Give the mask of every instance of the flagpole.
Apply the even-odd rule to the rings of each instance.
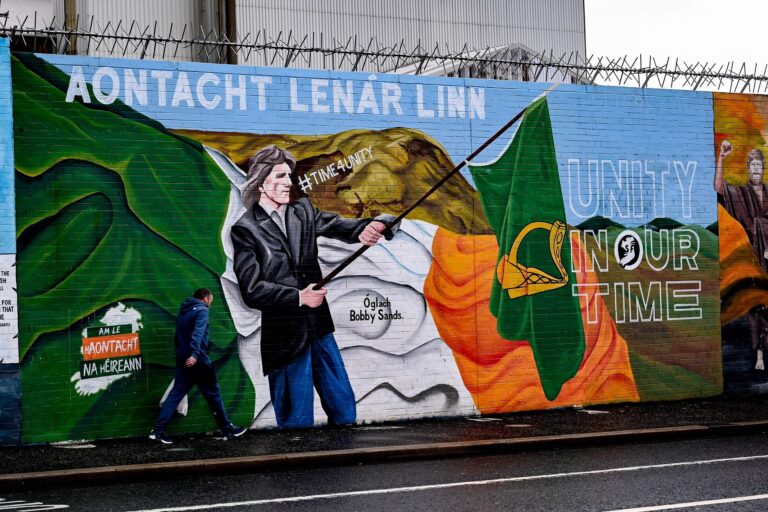
[[[458,172],[517,122],[524,114],[528,107],[522,110],[503,126],[463,161],[457,165],[426,192],[418,200],[389,223],[386,223],[388,229],[401,221],[449,179]],[[363,245],[329,273],[313,286],[312,290],[318,290],[324,286],[335,277],[355,260],[372,246]]]

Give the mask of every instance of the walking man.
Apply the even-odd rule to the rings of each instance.
[[[151,440],[166,444],[173,444],[164,432],[178,405],[185,395],[196,385],[207,402],[215,420],[225,437],[240,437],[247,429],[233,425],[227,417],[221,397],[220,389],[212,363],[209,357],[210,346],[209,333],[209,309],[213,299],[212,293],[207,288],[200,288],[194,292],[193,297],[185,299],[182,303],[177,319],[175,340],[176,368],[173,386],[164,404],[149,436]]]

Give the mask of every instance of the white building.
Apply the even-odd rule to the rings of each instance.
[[[0,12],[8,11],[7,26],[73,28],[99,34],[149,35],[171,39],[218,41],[227,38],[231,41],[260,42],[271,40],[291,41],[318,48],[388,48],[407,55],[419,47],[421,53],[460,53],[472,57],[526,59],[537,62],[536,56],[545,53],[557,56],[586,53],[584,0],[388,0],[373,2],[347,0],[0,0]],[[59,37],[56,49],[51,42],[43,49],[40,39],[32,49],[29,41],[15,42],[18,49],[53,51],[101,56],[238,63],[249,65],[285,65],[284,55],[250,50],[245,46],[238,52],[211,44],[180,44],[157,42],[144,44],[138,39],[99,40],[80,37]],[[525,80],[538,80],[538,76],[530,76],[524,67],[503,70],[468,68],[460,62],[421,65],[417,60],[404,60],[386,71],[425,74],[471,76]],[[319,52],[310,58],[288,60],[288,66],[327,69],[353,69],[353,60]],[[355,69],[369,69],[364,64]]]

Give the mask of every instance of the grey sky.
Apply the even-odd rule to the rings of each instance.
[[[768,1],[764,0],[585,0],[587,53],[612,57],[624,56],[652,55],[657,58],[677,57],[687,62],[702,61],[725,63],[731,61],[739,63],[746,62],[752,72],[756,63],[761,73],[768,62],[768,38],[765,28],[768,23]]]

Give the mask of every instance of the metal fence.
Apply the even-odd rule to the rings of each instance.
[[[454,49],[438,45],[427,47],[420,44],[408,48],[402,40],[399,44],[385,44],[373,38],[363,40],[356,37],[341,40],[318,33],[302,35],[282,32],[275,35],[259,31],[231,41],[224,33],[187,26],[140,26],[134,21],[102,24],[94,18],[74,20],[63,24],[57,19],[45,20],[36,16],[11,21],[7,13],[0,13],[0,36],[10,38],[13,50],[66,54],[102,55],[142,59],[180,60],[185,59],[208,62],[239,62],[251,65],[453,76],[545,82],[562,82],[732,92],[765,93],[768,89],[768,66],[750,68],[740,63],[687,62],[677,59],[658,60],[651,57],[623,57],[586,56],[575,53],[557,55],[553,52],[537,52],[520,45],[478,49],[466,47]]]

